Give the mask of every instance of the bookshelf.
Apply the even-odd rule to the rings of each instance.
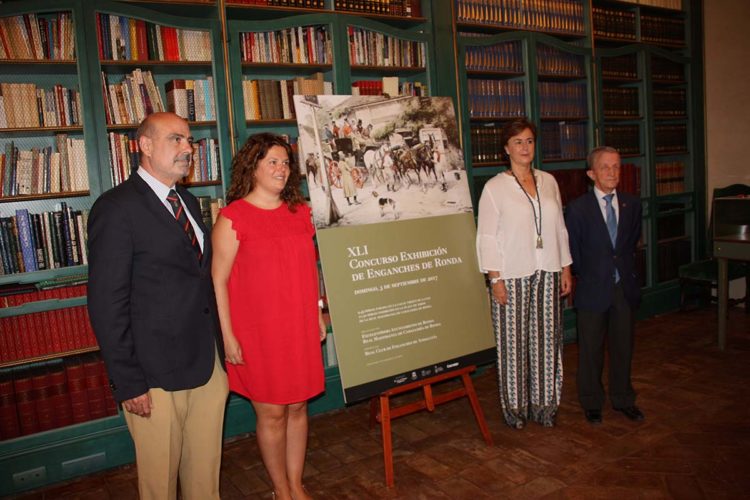
[[[9,54],[4,45],[0,89],[10,98],[13,121],[0,129],[0,151],[33,151],[32,186],[21,189],[17,179],[9,180],[14,190],[0,190],[0,215],[6,243],[9,223],[29,226],[35,260],[19,258],[12,268],[5,253],[0,281],[0,401],[0,496],[17,492],[134,460],[127,429],[113,400],[86,310],[86,215],[95,198],[130,175],[131,138],[143,114],[159,108],[144,109],[158,100],[188,117],[196,143],[194,175],[184,181],[201,200],[223,196],[222,166],[232,158],[228,142],[226,91],[224,85],[209,87],[205,83],[225,74],[216,6],[185,5],[176,12],[194,12],[192,18],[152,9],[156,4],[78,0],[5,2],[0,8],[0,28],[20,37],[21,24],[45,26],[53,47],[66,56],[47,55],[48,51]],[[64,107],[29,118],[20,91],[37,94],[39,102],[47,102],[44,92],[50,92]],[[138,101],[122,94],[123,81],[130,85],[146,71],[152,77],[150,100]],[[157,35],[171,36],[166,52],[155,43]],[[108,79],[107,91],[116,88],[115,99],[109,98],[102,85],[103,75]],[[0,249],[18,253],[21,240]],[[114,22],[120,31],[121,44],[113,43]],[[67,145],[69,166],[60,160]],[[49,405],[54,406],[57,417],[50,421]],[[110,166],[120,161],[118,177]],[[118,157],[118,145],[130,154]],[[8,422],[15,416],[16,430]]]
[[[626,1],[617,0],[520,2],[453,0],[451,14],[436,15],[435,23],[450,24],[456,35],[454,48],[439,39],[436,44],[439,51],[453,49],[457,87],[455,93],[474,198],[477,199],[486,180],[506,168],[496,136],[504,121],[519,113],[526,115],[538,126],[537,166],[556,175],[564,202],[588,190],[584,155],[594,146],[605,144],[617,147],[623,159],[620,189],[641,195],[644,206],[644,232],[638,257],[646,299],[640,311],[643,316],[676,308],[676,268],[701,253],[704,244],[694,239],[706,224],[701,201],[705,194],[695,189],[703,183],[703,146],[696,139],[702,132],[700,61],[700,20],[692,15],[699,2],[672,0]],[[576,106],[574,96],[579,85],[589,100]],[[572,139],[567,147],[558,137]],[[574,106],[570,109],[559,108],[566,102]],[[566,327],[574,324],[566,313]],[[573,338],[569,327],[565,338]]]
[[[507,167],[507,163],[503,157],[503,145],[499,143],[499,131],[505,122],[519,116],[528,116],[537,126],[537,164],[557,177],[565,201],[585,191],[586,177],[581,171],[587,152],[588,145],[593,143],[592,101],[590,97],[592,88],[590,66],[591,50],[580,44],[561,40],[540,32],[514,32],[495,34],[459,32],[457,38],[459,69],[459,88],[463,100],[461,116],[465,150],[470,152],[465,160],[469,169],[473,197],[477,201],[485,181]]]
[[[411,17],[374,11],[383,2],[363,1],[345,4],[330,0],[299,7],[299,0],[287,0],[260,6],[237,0],[9,0],[0,4],[0,18],[28,15],[51,21],[61,12],[70,14],[75,58],[59,60],[0,57],[0,83],[31,84],[46,90],[59,84],[80,94],[80,124],[0,128],[0,154],[11,141],[20,150],[57,148],[56,134],[84,141],[86,185],[82,180],[75,190],[18,194],[0,191],[0,218],[6,219],[25,209],[31,214],[72,211],[84,213],[101,193],[120,181],[109,169],[113,157],[123,163],[133,154],[130,136],[137,120],[113,121],[101,80],[104,73],[108,85],[120,85],[135,74],[149,72],[164,106],[168,105],[167,84],[173,100],[189,90],[187,82],[212,78],[215,115],[191,120],[191,130],[198,139],[215,140],[217,167],[218,178],[189,180],[190,189],[198,196],[219,197],[226,187],[233,152],[254,132],[270,131],[296,138],[296,121],[282,113],[280,117],[247,116],[243,81],[260,81],[321,82],[334,93],[370,92],[369,82],[383,82],[383,77],[396,77],[402,91],[454,97],[473,196],[478,197],[485,181],[505,168],[496,139],[497,129],[510,117],[527,114],[538,126],[537,164],[570,188],[568,198],[587,189],[582,151],[612,140],[622,150],[630,191],[640,193],[644,206],[644,236],[639,258],[645,270],[643,317],[675,308],[679,298],[673,274],[678,264],[702,254],[705,243],[694,236],[705,233],[703,152],[702,86],[698,0],[683,0],[683,9],[672,0],[627,1],[613,0],[503,0],[431,0],[388,2],[393,8],[412,8]],[[11,494],[135,460],[122,417],[108,416],[0,442],[0,495]],[[153,25],[208,34],[211,55],[166,57],[149,55],[147,34],[145,51],[99,50],[101,15],[127,20],[127,28]],[[324,40],[323,58],[257,61],[251,55],[259,34],[285,33],[286,39],[299,43],[301,28],[305,39]],[[84,363],[95,348],[72,344],[55,352],[0,362],[0,387],[15,370],[57,373],[68,364]],[[70,284],[88,272],[84,261],[70,266],[0,275],[0,287],[35,291],[56,282]],[[0,320],[72,314],[85,309],[85,295],[48,297],[0,308]],[[326,363],[326,395],[310,403],[311,414],[343,406],[335,356],[330,341],[323,346]],[[225,436],[249,432],[255,423],[249,403],[230,397],[225,426]],[[361,44],[373,39],[376,46],[418,47],[422,58],[396,64],[368,57]],[[571,310],[566,312],[564,322],[568,341],[576,321]],[[574,104],[564,110],[548,108],[560,95]],[[117,163],[122,178],[128,169]]]
[[[593,1],[593,42],[595,49],[600,103],[599,126],[600,141],[615,146],[623,152],[624,163],[631,165],[637,176],[634,186],[644,202],[644,234],[642,239],[641,258],[645,279],[645,296],[665,297],[673,287],[679,266],[693,260],[700,249],[693,235],[702,234],[702,210],[697,208],[704,194],[695,191],[695,180],[702,177],[702,148],[695,139],[694,128],[701,119],[694,117],[693,88],[701,86],[692,77],[694,58],[700,59],[691,48],[691,2],[671,2],[661,1],[636,4],[629,2]]]

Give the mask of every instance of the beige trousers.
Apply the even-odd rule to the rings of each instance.
[[[222,449],[222,437],[224,413],[228,392],[228,384],[226,374],[220,365],[217,355],[213,375],[205,385],[192,389],[172,392],[157,388],[149,390],[153,406],[151,415],[148,419],[124,411],[126,421],[135,445],[140,500],[176,500],[178,475],[180,480],[181,494],[183,500],[202,500],[219,499],[219,477]]]

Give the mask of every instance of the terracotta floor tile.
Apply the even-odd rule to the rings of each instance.
[[[434,413],[422,412],[393,421],[395,488],[385,487],[380,427],[369,428],[369,401],[312,417],[304,482],[315,499],[390,499],[399,500],[539,498],[552,499],[727,499],[750,498],[750,476],[747,465],[750,454],[750,420],[747,405],[750,394],[750,316],[735,308],[730,315],[727,351],[717,351],[715,336],[716,310],[707,309],[649,319],[638,324],[633,367],[633,383],[647,420],[634,424],[605,404],[601,426],[587,424],[576,398],[577,345],[565,345],[563,356],[565,375],[561,403],[555,428],[547,429],[531,423],[523,430],[511,429],[504,424],[499,403],[495,368],[489,366],[473,379],[495,446],[485,445],[466,400],[458,400],[437,407]],[[271,487],[253,433],[225,442],[221,481],[222,496],[225,500],[270,498]],[[19,496],[23,500],[88,498],[99,500],[135,498],[137,487],[136,467],[129,465]],[[399,398],[398,405],[418,399],[419,392]],[[436,392],[459,386],[453,381],[436,388]]]

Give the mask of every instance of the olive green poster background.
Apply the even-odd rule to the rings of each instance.
[[[476,259],[474,218],[471,213],[449,215],[383,223],[319,229],[317,235],[342,384],[347,402],[370,397],[390,388],[464,366],[494,360],[495,341],[491,323],[488,294]]]

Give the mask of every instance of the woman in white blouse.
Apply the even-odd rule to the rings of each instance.
[[[562,305],[559,297],[569,294],[571,289],[571,259],[558,186],[553,176],[533,168],[536,128],[526,118],[520,118],[505,125],[501,132],[501,142],[510,161],[510,169],[489,180],[484,188],[479,202],[477,244],[478,257],[482,271],[488,274],[491,290],[493,321],[497,342],[499,388],[501,404],[505,421],[509,426],[520,429],[529,421],[535,421],[546,427],[554,426],[562,385]]]

